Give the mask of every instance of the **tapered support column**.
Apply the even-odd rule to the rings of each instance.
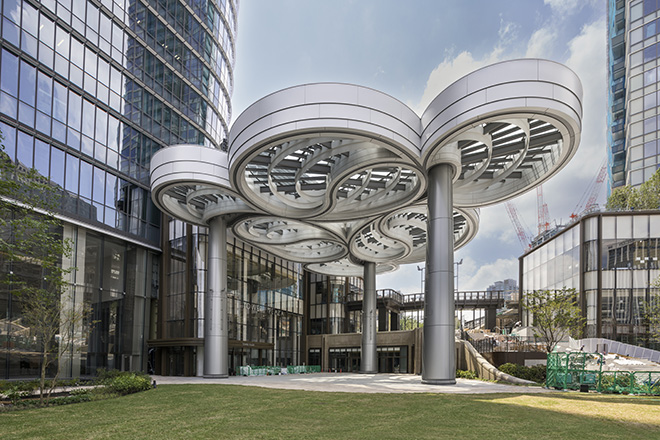
[[[226,283],[227,275],[226,228],[226,224],[223,218],[217,217],[209,221],[207,277],[208,286],[205,298],[204,323],[204,377],[211,378],[228,378],[228,337]]]
[[[453,168],[446,164],[439,164],[430,169],[428,179],[428,208],[426,282],[422,371],[422,382],[428,384],[455,384],[455,342],[453,254],[454,249],[453,228],[453,207],[452,186]]]
[[[363,302],[362,325],[361,362],[360,373],[378,373],[377,358],[377,346],[376,341],[377,327],[376,264],[372,262],[364,262],[364,291]]]

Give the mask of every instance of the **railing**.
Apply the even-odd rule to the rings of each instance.
[[[546,386],[563,389],[593,389],[599,392],[607,393],[660,395],[660,371],[602,371],[604,360],[601,353],[583,353],[549,353],[547,360],[547,367]]]
[[[404,301],[404,295],[397,291],[392,289],[381,289],[377,291],[377,299],[391,299],[395,301],[400,304]],[[362,292],[355,292],[347,294],[347,302],[358,302],[362,301],[364,296]]]
[[[543,338],[528,337],[524,337],[508,335],[498,335],[495,337],[486,337],[482,339],[475,339],[467,332],[463,330],[462,338],[470,342],[479,353],[504,352],[540,352],[545,351],[546,347],[545,342]]]
[[[282,374],[284,370],[286,374],[298,374],[317,373],[321,371],[320,366],[316,365],[301,366],[287,366],[286,368],[274,366],[243,366],[239,367],[239,375],[244,376],[255,376],[278,375]]]

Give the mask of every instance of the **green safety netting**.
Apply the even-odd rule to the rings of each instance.
[[[241,366],[239,369],[239,375],[244,376],[255,376],[274,375],[278,375],[282,373],[283,368],[274,366]],[[302,365],[304,366],[286,366],[286,374],[296,374],[315,373],[321,371],[320,366],[316,365],[308,366]]]
[[[660,395],[660,371],[602,371],[604,360],[600,353],[581,353],[551,353],[547,355],[546,386],[561,389],[580,389],[585,386],[598,392],[609,393],[644,394]]]

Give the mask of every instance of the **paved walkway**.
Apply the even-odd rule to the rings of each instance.
[[[270,388],[330,392],[385,393],[446,393],[469,394],[494,393],[547,393],[553,391],[538,387],[519,386],[499,384],[477,380],[457,379],[456,385],[426,385],[421,383],[421,376],[409,374],[365,374],[343,373],[315,373],[300,375],[260,376],[234,376],[224,379],[206,379],[199,377],[151,376],[160,384],[220,384],[254,386]]]

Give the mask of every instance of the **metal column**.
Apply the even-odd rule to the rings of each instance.
[[[360,373],[378,373],[377,356],[377,345],[376,341],[377,327],[376,263],[372,262],[364,262],[364,276],[363,274],[364,285],[362,324],[361,357],[361,362]]]
[[[453,168],[447,164],[439,164],[430,169],[428,176],[428,212],[426,278],[427,282],[426,290],[423,334],[422,383],[439,385],[455,384],[455,336],[453,256],[454,249],[453,222]]]
[[[228,339],[226,286],[227,272],[226,224],[223,218],[215,217],[209,223],[208,246],[208,265],[207,280],[208,286],[205,298],[204,323],[204,377],[211,378],[228,378]]]

